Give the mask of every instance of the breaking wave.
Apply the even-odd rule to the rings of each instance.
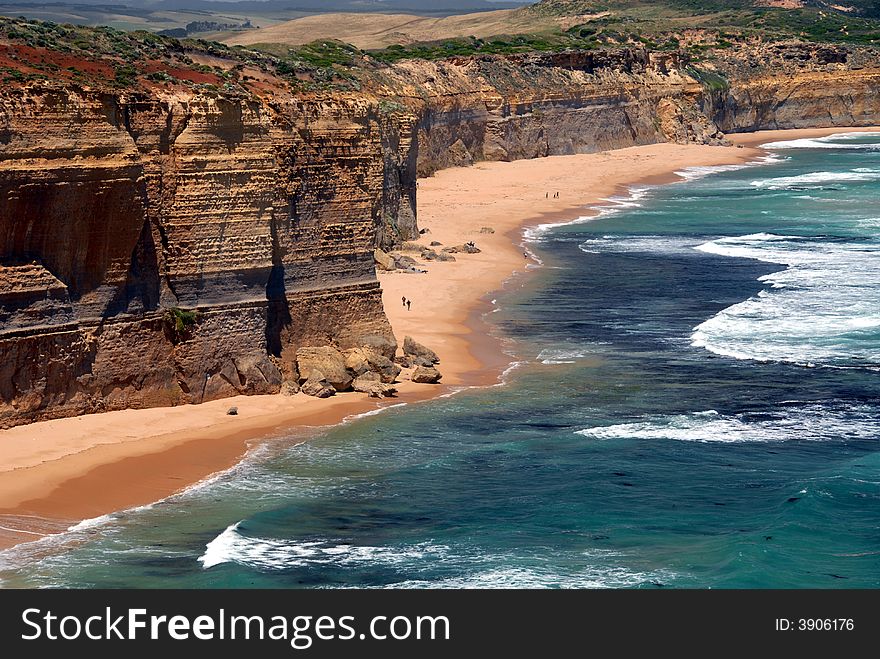
[[[790,362],[805,366],[825,365],[876,368],[880,363],[880,245],[872,240],[846,242],[829,238],[807,238],[758,233],[739,237],[722,238],[699,245],[696,249],[707,253],[736,258],[746,258],[788,266],[758,279],[769,286],[749,299],[729,307],[694,328],[691,344],[720,355],[741,359]]]

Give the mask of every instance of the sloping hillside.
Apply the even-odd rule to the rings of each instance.
[[[539,17],[529,12],[514,9],[474,13],[439,18],[425,17],[408,14],[365,14],[342,13],[317,15],[300,18],[262,29],[225,35],[224,42],[234,45],[251,45],[261,43],[275,43],[298,45],[321,39],[337,39],[364,49],[378,49],[397,44],[403,45],[420,42],[430,42],[462,36],[488,37],[501,34],[533,33],[556,28],[571,19],[548,16]]]

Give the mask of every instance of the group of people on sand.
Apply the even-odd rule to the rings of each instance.
[[[559,198],[560,194],[558,191],[554,193],[553,198]],[[546,192],[545,194],[545,198],[549,198],[549,192]]]
[[[408,312],[410,310],[411,304],[412,301],[407,299],[405,296],[402,296],[402,302],[403,306],[407,308]]]

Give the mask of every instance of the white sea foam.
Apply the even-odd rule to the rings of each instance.
[[[550,348],[542,350],[537,357],[540,362],[547,365],[562,364],[573,364],[580,360],[595,353],[588,347],[576,347],[574,348]],[[599,343],[594,345],[603,345]]]
[[[330,540],[300,541],[245,536],[239,531],[243,521],[231,525],[205,546],[205,552],[197,559],[205,570],[229,562],[265,570],[281,570],[312,565],[326,565],[351,566],[364,563],[390,565],[413,563],[431,558],[442,558],[448,551],[448,547],[428,542],[402,546],[365,546],[334,542]]]
[[[499,385],[505,384],[510,375],[528,363],[524,361],[513,361],[503,370],[499,379]]]
[[[700,179],[709,176],[720,173],[738,171],[762,165],[771,164],[784,160],[784,158],[775,154],[767,154],[747,163],[739,164],[704,166],[691,166],[675,172],[675,174],[688,181]]]
[[[712,175],[727,172],[737,171],[751,167],[751,164],[742,164],[738,165],[697,166],[688,167],[674,173],[686,180],[697,180]]]
[[[583,429],[575,433],[593,439],[637,439],[641,440],[664,439],[681,441],[730,443],[805,440],[822,441],[842,438],[875,439],[880,435],[880,419],[874,406],[832,407],[824,405],[810,404],[797,407],[782,407],[767,412],[726,415],[713,410],[676,415],[647,417],[642,421]]]
[[[349,423],[356,420],[370,417],[385,413],[386,412],[393,409],[407,406],[407,403],[395,403],[397,404],[385,405],[366,412],[350,415],[343,419],[343,423]]]
[[[435,580],[410,580],[389,585],[388,588],[411,589],[435,588],[440,589],[579,589],[622,588],[657,583],[667,584],[673,581],[677,575],[665,569],[651,572],[634,571],[620,566],[586,566],[582,571],[577,572],[527,567],[498,567],[477,571],[471,571],[467,574]]]
[[[864,168],[843,172],[821,171],[792,176],[786,176],[755,180],[750,183],[753,187],[770,190],[796,190],[830,184],[852,182],[866,182],[880,180],[880,170]]]
[[[696,249],[708,253],[731,257],[746,258],[788,266],[780,271],[758,278],[769,287],[749,299],[729,307],[694,328],[691,344],[722,356],[763,361],[785,361],[807,366],[823,365],[876,367],[880,362],[880,344],[877,340],[876,330],[880,305],[880,245],[875,241],[849,242],[759,233],[744,236],[723,238],[699,245]]]
[[[864,229],[876,229],[880,228],[880,217],[873,217],[869,218],[865,218],[857,221],[858,226]]]
[[[523,232],[525,242],[533,242],[542,240],[549,231],[561,227],[589,222],[611,214],[617,213],[628,208],[633,208],[641,206],[639,202],[647,196],[653,188],[649,186],[635,186],[630,188],[627,195],[610,197],[602,200],[604,204],[593,207],[594,214],[580,216],[569,221],[550,223],[545,223],[526,228]]]
[[[853,133],[840,133],[818,138],[805,138],[792,140],[772,142],[763,144],[761,148],[773,150],[800,149],[837,149],[860,150],[878,150],[880,145],[873,143],[852,143],[852,141],[863,137],[879,137],[880,133],[876,132],[855,132]]]
[[[524,229],[523,236],[526,241],[532,242],[541,240],[544,234],[545,234],[553,229],[573,224],[585,223],[596,219],[596,215],[586,215],[577,217],[570,221],[550,223],[545,223]]]
[[[355,569],[365,566],[377,566],[397,568],[410,573],[426,572],[436,567],[455,576],[406,580],[386,587],[399,588],[591,588],[636,586],[656,582],[670,583],[677,575],[666,570],[643,571],[620,564],[628,558],[620,552],[601,549],[584,550],[580,555],[572,555],[569,563],[578,565],[562,571],[534,564],[537,559],[517,553],[494,553],[477,546],[454,547],[429,541],[412,544],[381,546],[365,546],[327,540],[304,541],[250,537],[242,532],[242,521],[228,527],[207,545],[204,554],[197,559],[205,570],[230,563],[264,571],[273,571],[324,566]],[[525,565],[510,565],[521,561]]]
[[[649,235],[604,235],[586,239],[579,245],[579,249],[587,254],[610,253],[630,253],[683,254],[691,253],[692,249],[699,244],[699,240],[689,237]]]
[[[524,240],[528,242],[540,241],[551,230],[568,225],[581,224],[636,208],[640,208],[644,204],[640,203],[655,190],[658,186],[632,186],[628,190],[626,195],[620,195],[602,199],[604,203],[592,207],[594,214],[577,217],[570,221],[551,223],[546,223],[527,228],[523,232]],[[739,170],[781,161],[783,158],[775,154],[768,154],[748,163],[731,165],[703,166],[688,167],[674,173],[686,181],[694,180],[719,173]]]

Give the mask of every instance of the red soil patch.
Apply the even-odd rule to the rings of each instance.
[[[201,84],[218,84],[222,83],[222,79],[214,73],[206,73],[172,66],[166,63],[155,60],[150,60],[145,63],[143,69],[145,73],[163,72],[175,78]]]
[[[74,68],[79,72],[88,76],[97,76],[113,79],[115,75],[115,68],[107,63],[99,60],[89,59],[73,54],[31,47],[26,45],[14,44],[0,45],[0,67],[5,66],[26,73],[41,73],[53,78],[70,78],[75,73],[67,69]]]

